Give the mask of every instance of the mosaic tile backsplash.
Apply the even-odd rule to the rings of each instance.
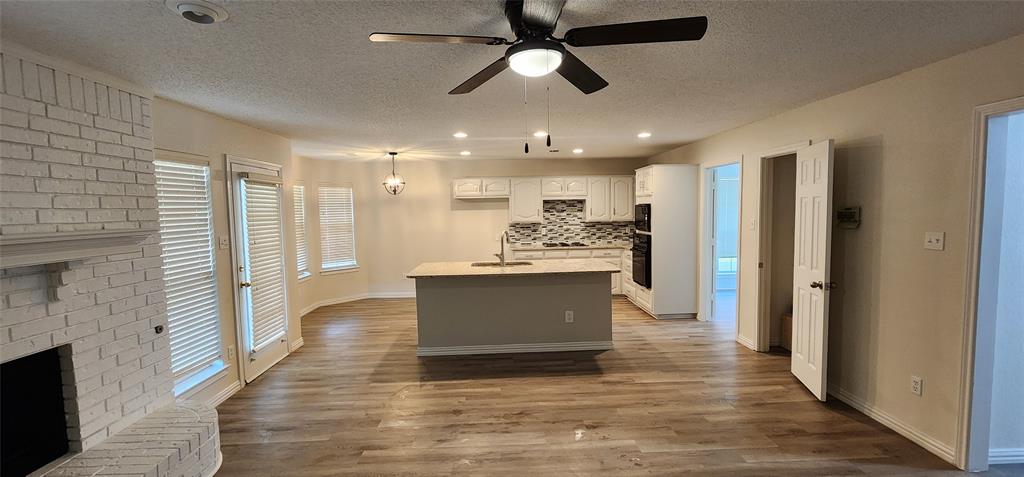
[[[539,245],[545,242],[581,242],[591,245],[597,245],[631,241],[634,227],[632,222],[609,223],[588,223],[584,221],[585,200],[543,201],[543,222],[532,224],[510,224],[509,233],[510,242],[519,245]]]

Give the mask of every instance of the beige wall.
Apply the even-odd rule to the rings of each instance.
[[[832,294],[829,351],[829,383],[923,435],[939,453],[948,453],[954,446],[960,389],[962,336],[972,130],[972,107],[1024,94],[1024,36],[1017,37],[975,50],[762,120],[653,157],[651,163],[708,163],[742,155],[744,162],[742,195],[740,333],[750,337],[754,321],[757,259],[756,213],[759,201],[759,153],[797,141],[836,139],[834,206],[863,206],[863,223],[858,230],[834,230],[831,278],[841,287]],[[946,250],[940,253],[921,248],[925,231],[946,231]],[[924,377],[924,394],[920,398],[910,393],[910,375]]]
[[[224,169],[226,154],[234,155],[282,165],[286,184],[291,180],[292,164],[290,140],[261,130],[174,102],[157,98],[153,104],[154,136],[157,159],[162,158],[160,149],[201,156],[209,160],[213,177],[214,226],[217,237],[228,237],[230,233],[227,188]],[[227,359],[229,348],[233,348],[237,357],[238,349],[233,291],[236,285],[235,275],[232,271],[231,250],[218,248],[216,254],[221,320],[222,353]],[[224,359],[231,367],[225,376],[203,388],[190,398],[205,401],[239,384],[241,378],[237,360]],[[294,290],[296,285],[293,215],[287,213],[285,219],[286,241],[286,259],[289,290]],[[294,344],[301,336],[298,302],[289,296],[288,310],[289,314],[288,340]],[[286,210],[291,211],[291,188],[286,186],[284,203]]]
[[[499,248],[497,237],[508,225],[508,200],[456,200],[451,198],[450,185],[453,178],[473,176],[513,176],[629,174],[645,161],[641,159],[589,159],[427,160],[398,161],[398,171],[407,180],[407,187],[400,196],[390,196],[382,189],[381,180],[390,170],[390,162],[384,159],[374,162],[335,161],[302,158],[298,160],[299,168],[296,178],[310,186],[307,201],[309,240],[313,277],[299,284],[300,308],[304,309],[348,297],[371,296],[411,296],[415,284],[403,275],[421,262],[434,261],[489,259]],[[357,257],[360,267],[356,272],[318,275],[319,247],[315,190],[317,183],[353,184],[356,203]]]

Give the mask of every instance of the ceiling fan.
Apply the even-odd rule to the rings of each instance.
[[[542,76],[555,71],[585,94],[593,93],[607,86],[606,81],[563,46],[580,47],[699,40],[705,35],[708,23],[707,17],[701,16],[573,28],[566,31],[563,38],[552,36],[566,0],[506,0],[504,13],[515,36],[513,42],[501,37],[407,33],[372,33],[368,38],[373,42],[398,42],[472,44],[509,46],[504,55],[452,90],[448,94],[467,94],[509,67],[518,73],[530,77]]]

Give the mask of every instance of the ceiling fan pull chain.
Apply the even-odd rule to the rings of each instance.
[[[528,83],[526,77],[524,77],[524,138],[526,138],[524,141],[524,153],[529,154],[528,135],[529,135],[528,128],[528,118],[527,95],[527,89]]]
[[[546,144],[550,149],[552,142],[551,138],[550,117],[550,86],[548,85],[546,86],[547,116],[547,133]]]

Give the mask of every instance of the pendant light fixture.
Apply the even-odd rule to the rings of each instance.
[[[387,153],[391,156],[392,166],[392,172],[384,178],[383,185],[384,188],[389,194],[397,196],[403,192],[406,183],[403,177],[395,172],[395,162],[398,152],[391,152]]]

